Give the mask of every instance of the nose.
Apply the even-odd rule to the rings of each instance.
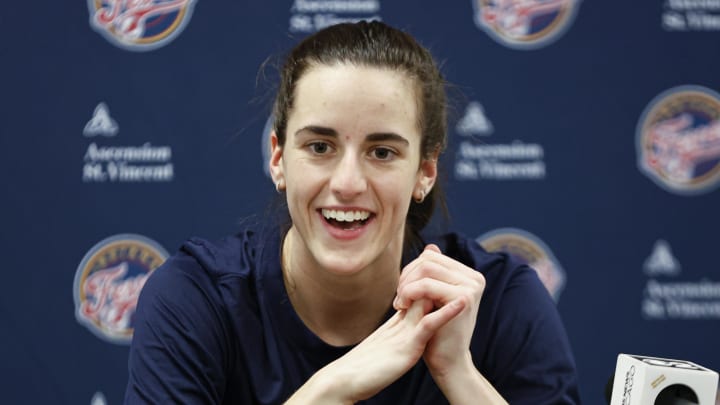
[[[330,189],[335,196],[342,201],[352,200],[355,197],[361,194],[367,190],[367,184],[366,177],[364,173],[360,158],[353,153],[345,153],[333,168],[330,180]]]

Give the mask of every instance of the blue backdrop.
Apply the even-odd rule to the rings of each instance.
[[[575,351],[585,403],[604,403],[604,388],[620,352],[690,360],[715,370],[720,369],[720,286],[717,262],[720,191],[720,6],[712,1],[678,0],[623,2],[560,0],[511,1],[481,0],[396,2],[376,0],[153,0],[11,2],[0,13],[0,183],[3,191],[1,244],[4,261],[0,299],[0,366],[3,403],[119,404],[123,397],[134,300],[146,276],[189,236],[218,237],[233,232],[243,216],[266,211],[276,192],[264,172],[263,148],[276,76],[274,64],[298,39],[331,23],[362,18],[380,19],[410,32],[432,50],[453,88],[449,148],[442,162],[453,226],[491,249],[505,249],[533,263],[556,300]]]

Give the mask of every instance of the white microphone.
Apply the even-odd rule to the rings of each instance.
[[[613,383],[610,405],[715,405],[716,396],[718,385],[718,373],[691,362],[682,360],[675,360],[633,355],[619,354],[617,361]]]

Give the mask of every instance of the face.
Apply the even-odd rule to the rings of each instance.
[[[339,64],[331,66],[321,65],[311,67],[298,81],[292,110],[289,115],[284,146],[280,146],[275,135],[271,136],[272,153],[270,167],[274,181],[286,190],[288,205],[293,224],[287,237],[293,240],[290,254],[292,261],[303,260],[307,264],[340,274],[358,272],[379,263],[399,265],[402,250],[405,221],[412,198],[429,193],[436,176],[435,159],[421,159],[416,97],[412,81],[399,71]]]

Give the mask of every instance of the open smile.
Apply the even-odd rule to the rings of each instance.
[[[361,228],[367,224],[374,216],[374,214],[365,210],[350,210],[330,209],[324,208],[319,210],[326,223],[334,228],[347,231],[356,230]]]

